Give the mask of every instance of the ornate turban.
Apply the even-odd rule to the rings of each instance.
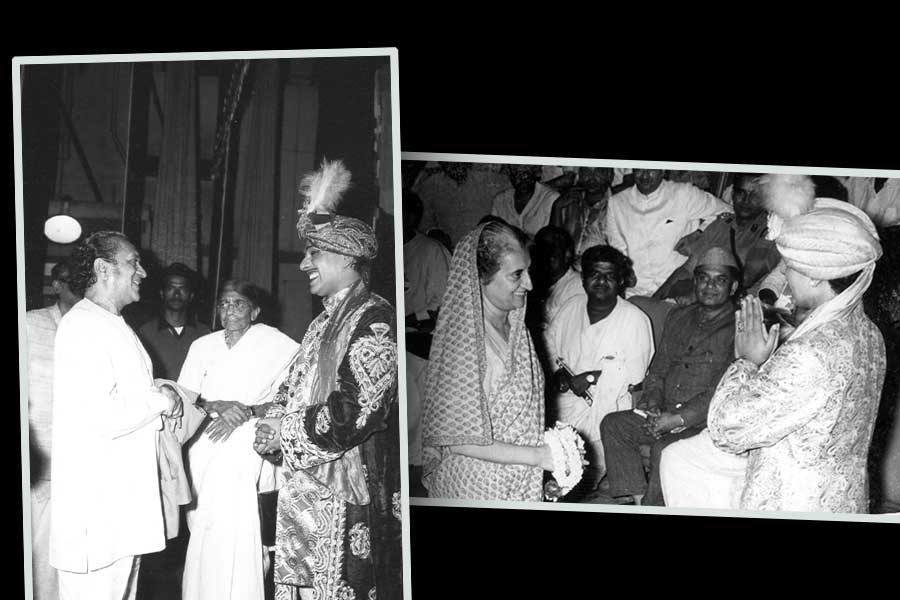
[[[883,254],[876,228],[869,217],[861,210],[848,203],[826,198],[814,198],[814,186],[808,176],[770,175],[764,179],[766,204],[771,213],[769,219],[769,238],[773,239],[787,266],[813,279],[828,280],[844,277],[860,271],[872,264]]]
[[[361,220],[336,214],[336,210],[345,192],[350,186],[351,175],[341,160],[331,161],[324,160],[320,170],[306,175],[301,181],[300,192],[304,197],[304,203],[299,212],[297,227],[299,237],[320,249],[344,255],[359,258],[373,259],[377,255],[378,245],[373,228]]]
[[[814,187],[809,177],[790,175],[767,175],[762,180],[765,201],[769,212],[769,239],[774,239],[777,247],[788,267],[812,279],[829,280],[841,278],[860,272],[855,281],[835,297],[815,309],[797,328],[791,335],[792,339],[805,335],[833,319],[843,318],[857,307],[872,280],[876,260],[883,254],[877,232],[870,218],[862,211],[848,203],[825,198],[815,198]]]

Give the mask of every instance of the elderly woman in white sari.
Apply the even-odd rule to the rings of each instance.
[[[190,535],[182,584],[183,598],[219,600],[263,600],[264,559],[257,493],[275,490],[275,474],[271,463],[263,461],[253,449],[255,419],[264,414],[275,385],[282,380],[299,346],[294,340],[272,327],[259,323],[261,290],[249,282],[230,280],[223,284],[217,306],[223,329],[202,337],[193,343],[182,368],[178,383],[213,418],[187,448],[187,458],[195,501],[186,514]]]

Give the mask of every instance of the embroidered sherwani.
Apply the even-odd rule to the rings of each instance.
[[[736,360],[724,374],[709,409],[708,426],[711,438],[719,448],[732,453],[749,452],[745,486],[740,503],[742,509],[823,512],[868,512],[867,458],[885,371],[885,346],[881,334],[866,316],[860,304],[847,316],[827,323],[796,340],[790,339],[760,368],[745,360]]]
[[[281,416],[281,447],[284,459],[283,484],[279,492],[275,570],[276,598],[296,598],[300,587],[312,588],[320,599],[398,598],[402,597],[399,434],[396,400],[397,357],[394,308],[386,301],[357,284],[324,300],[324,311],[311,323],[289,374],[276,395],[276,403],[266,416]]]

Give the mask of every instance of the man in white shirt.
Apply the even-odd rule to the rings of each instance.
[[[600,430],[601,421],[609,413],[632,409],[631,385],[642,383],[654,351],[654,345],[650,320],[642,311],[620,296],[634,279],[630,260],[611,246],[594,246],[582,255],[582,277],[585,294],[571,299],[561,308],[546,330],[545,339],[550,359],[556,372],[553,379],[554,388],[559,391],[557,402],[559,420],[573,425],[586,440],[590,465],[586,478],[593,488],[606,473],[606,464]],[[556,362],[562,358],[566,367]]]
[[[719,214],[730,211],[730,207],[718,198],[688,183],[676,183],[664,180],[665,171],[657,169],[634,169],[635,185],[612,196],[609,201],[606,232],[610,245],[620,250],[633,260],[637,283],[625,296],[651,296],[677,267],[681,266],[688,258],[675,250],[678,241],[686,235],[711,223]]]
[[[894,178],[859,177],[847,177],[844,182],[848,192],[848,199],[850,203],[864,211],[877,226],[884,228],[900,224],[900,179]]]
[[[49,564],[50,492],[50,464],[52,425],[52,394],[54,341],[59,321],[81,298],[69,288],[71,270],[67,261],[63,259],[51,269],[51,286],[58,301],[48,307],[26,312],[26,335],[28,359],[28,409],[31,468],[32,572],[34,599],[39,600],[55,600],[58,596],[57,573]]]
[[[123,307],[140,299],[139,285],[146,276],[136,249],[122,233],[105,231],[92,234],[73,252],[70,285],[76,293],[84,291],[84,297],[59,322],[54,355],[50,562],[58,571],[60,599],[119,599],[135,597],[139,555],[163,550],[165,539],[157,462],[157,437],[167,416],[172,427],[179,427],[183,403],[173,387],[155,387],[150,357],[120,314]]]
[[[521,229],[533,238],[542,227],[549,224],[553,205],[560,194],[548,186],[538,182],[541,175],[541,165],[523,165],[509,164],[508,169],[509,178],[513,187],[499,193],[493,200],[491,214],[501,218],[508,223]]]
[[[424,397],[424,384],[432,332],[436,321],[436,316],[446,288],[451,256],[445,246],[438,241],[422,234],[417,231],[423,212],[423,204],[418,195],[408,190],[403,190],[404,260],[404,297],[407,347],[406,362],[407,417],[411,495],[424,496],[428,494],[421,482],[422,454],[421,420]]]

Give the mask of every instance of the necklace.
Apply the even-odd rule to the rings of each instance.
[[[241,338],[245,331],[234,331],[225,329],[224,336],[226,344],[229,349],[233,347]]]

